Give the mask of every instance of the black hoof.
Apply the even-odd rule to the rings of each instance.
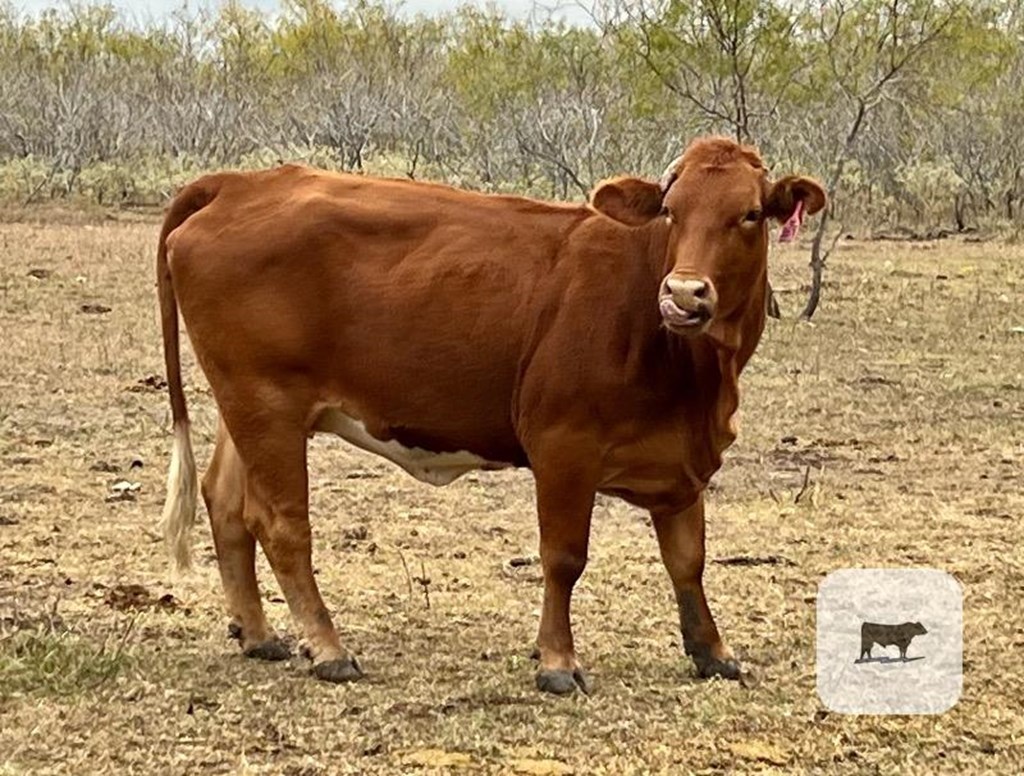
[[[241,642],[243,638],[242,629],[238,623],[231,621],[227,627],[227,634],[228,638]]]
[[[364,674],[355,658],[351,657],[325,661],[314,665],[312,669],[313,675],[318,679],[332,683],[344,683],[356,681],[363,678]]]
[[[244,649],[243,653],[247,657],[273,662],[278,661],[285,660],[291,657],[291,649],[280,639],[275,637],[266,641]]]
[[[536,686],[540,691],[558,695],[568,695],[574,693],[577,689],[585,694],[589,694],[591,690],[591,682],[583,670],[578,668],[573,671],[564,670],[539,670],[536,675]]]
[[[697,665],[698,673],[701,678],[711,678],[716,676],[731,680],[739,680],[741,677],[741,665],[736,659],[732,658],[723,661],[711,658],[702,663]]]

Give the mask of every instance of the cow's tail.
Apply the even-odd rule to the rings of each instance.
[[[173,449],[168,475],[167,492],[161,520],[161,526],[167,548],[179,571],[187,570],[191,565],[190,532],[195,522],[197,498],[197,472],[190,439],[190,427],[181,374],[179,338],[178,306],[171,278],[166,242],[169,234],[212,200],[217,190],[209,179],[203,179],[183,189],[174,200],[168,210],[160,235],[157,253],[157,282],[162,328],[162,337],[173,424]]]

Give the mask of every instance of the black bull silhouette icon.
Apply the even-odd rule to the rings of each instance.
[[[928,630],[919,622],[907,622],[896,625],[883,624],[864,622],[861,628],[861,649],[860,656],[857,662],[872,660],[871,650],[875,644],[883,647],[895,645],[899,648],[901,660],[907,661],[907,650],[912,640],[916,636],[926,634]]]

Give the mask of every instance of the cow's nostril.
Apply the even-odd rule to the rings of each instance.
[[[691,297],[697,299],[702,299],[706,297],[708,293],[708,285],[705,281],[688,279],[684,280],[678,278],[670,277],[665,282],[665,290],[676,298],[682,298]]]

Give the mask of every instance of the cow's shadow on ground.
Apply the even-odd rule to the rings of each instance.
[[[898,657],[880,656],[882,657],[860,658],[854,661],[855,664],[872,663],[884,664],[897,663],[906,663],[924,659],[924,656],[920,656],[903,658]]]

